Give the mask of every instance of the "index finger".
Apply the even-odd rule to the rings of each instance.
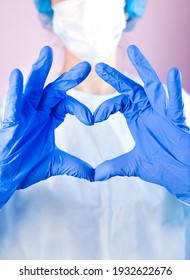
[[[103,80],[109,84],[117,91],[122,94],[126,94],[130,96],[132,101],[134,101],[133,99],[134,95],[133,94],[140,86],[140,85],[127,77],[114,68],[104,63],[98,63],[95,68],[96,72]]]
[[[76,87],[79,84],[87,77],[91,70],[91,65],[87,62],[82,62],[76,65],[67,72],[64,73],[60,76],[53,82],[47,85],[44,91],[43,97],[41,99],[38,109],[46,108],[44,109],[49,110],[50,110],[57,105],[60,101],[64,99],[66,95],[66,92],[72,88]]]

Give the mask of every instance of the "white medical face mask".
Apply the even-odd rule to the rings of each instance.
[[[106,61],[111,56],[121,37],[123,29],[126,27],[126,23],[124,11],[125,0],[66,0],[53,6],[54,15],[53,20],[53,32],[59,35],[67,49],[74,55],[81,60],[86,60],[93,64]]]

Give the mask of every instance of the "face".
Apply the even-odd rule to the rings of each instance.
[[[122,32],[126,25],[125,15],[124,14],[124,0],[68,0],[58,1],[52,1],[52,3],[56,3],[52,6],[54,12],[53,21],[53,32],[61,38],[66,48],[74,55],[82,60],[88,60],[91,64],[95,64],[99,61],[106,61],[114,51],[120,39]]]

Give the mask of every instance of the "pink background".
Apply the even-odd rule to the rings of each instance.
[[[190,8],[190,1],[186,0],[182,1],[178,0],[148,0],[148,5],[146,14],[133,31],[124,35],[120,44],[121,49],[126,48],[128,44],[136,44],[142,50],[156,70],[164,83],[168,69],[173,66],[179,67],[182,73],[183,79],[183,87],[190,92],[190,83],[189,79],[190,71],[190,18],[189,14]],[[55,51],[55,57],[53,71],[58,70],[60,66],[59,62],[63,55],[60,50],[60,41],[43,29],[37,17],[37,13],[32,0],[8,0],[1,3],[0,16],[0,36],[1,40],[0,47],[0,94],[6,91],[8,86],[8,79],[10,71],[14,68],[20,68],[26,77],[30,67],[37,57],[40,49],[43,45],[51,45]],[[134,71],[124,53],[120,58],[120,66],[124,71],[127,67],[132,71]]]

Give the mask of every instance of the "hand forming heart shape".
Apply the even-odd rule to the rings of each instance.
[[[157,75],[149,63],[139,50],[135,45],[128,48],[128,55],[131,61],[144,83],[144,88],[120,73],[116,70],[105,64],[101,63],[96,66],[96,71],[100,77],[116,89],[121,95],[117,96],[102,103],[94,112],[95,122],[101,122],[107,119],[110,115],[120,111],[125,117],[132,135],[136,144],[133,150],[112,160],[107,161],[96,167],[95,174],[95,180],[106,180],[116,175],[123,176],[137,176],[146,181],[158,184],[165,187],[173,196],[190,205],[190,130],[186,123],[186,119],[183,110],[181,76],[179,70],[175,68],[171,69],[168,74],[167,81],[168,98],[165,90]]]
[[[171,69],[168,76],[168,82],[169,102],[166,108],[166,93],[158,77],[146,59],[134,45],[128,48],[129,57],[145,84],[144,88],[107,65],[102,63],[97,65],[96,70],[99,76],[116,89],[121,95],[106,101],[99,106],[93,116],[88,108],[67,94],[66,91],[76,86],[87,77],[90,71],[90,65],[86,62],[80,63],[51,83],[43,88],[52,63],[52,50],[48,47],[43,48],[37,61],[33,66],[23,93],[23,82],[22,73],[18,70],[14,70],[10,77],[10,86],[6,104],[5,115],[0,134],[1,139],[0,150],[0,208],[4,205],[17,189],[25,188],[37,182],[52,176],[64,174],[86,179],[90,181],[99,180],[105,180],[117,175],[124,176],[138,176],[144,180],[163,185],[176,197],[188,203],[190,202],[190,144],[189,129],[185,124],[181,94],[181,82],[180,75],[177,69]],[[87,126],[105,120],[110,116],[118,111],[124,114],[136,144],[135,148],[131,152],[101,164],[95,169],[87,163],[57,148],[55,144],[54,130],[63,122],[67,113],[74,115]],[[183,188],[176,189],[176,179],[180,175],[183,179]],[[182,153],[185,144],[186,154]],[[182,149],[181,142],[182,137],[184,142]]]
[[[44,88],[45,81],[50,70],[53,58],[52,51],[49,47],[44,47],[40,53],[38,60],[33,66],[24,90],[23,89],[23,79],[22,74],[19,70],[15,70],[11,73],[4,118],[0,132],[0,207],[3,206],[17,189],[25,188],[33,184],[52,176],[64,174],[86,179],[90,181],[94,181],[94,168],[87,163],[57,148],[55,144],[55,138],[54,131],[64,120],[67,113],[75,115],[80,121],[87,125],[92,125],[94,122],[92,114],[88,108],[73,98],[67,95],[66,91],[73,87],[77,86],[82,80],[84,80],[90,71],[90,65],[84,62],[77,65],[67,72],[62,75],[55,81]]]

